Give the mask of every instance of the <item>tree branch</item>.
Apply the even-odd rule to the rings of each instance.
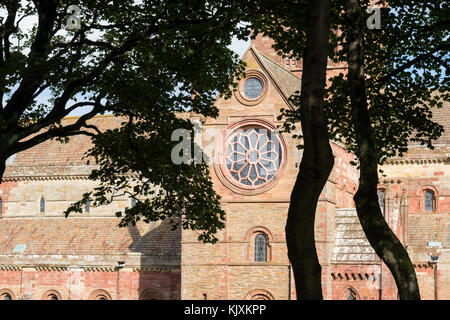
[[[23,112],[33,102],[33,95],[39,87],[46,74],[44,66],[46,58],[48,54],[51,37],[51,33],[56,16],[57,1],[44,1],[40,2],[36,1],[35,3],[38,11],[39,19],[36,37],[30,49],[28,65],[22,77],[22,80],[18,88],[14,93],[3,110],[10,122],[14,123],[17,122]]]
[[[371,81],[368,81],[368,85],[371,85],[375,83],[383,83],[387,82],[394,77],[412,66],[417,63],[432,57],[436,58],[433,54],[442,50],[449,49],[450,47],[450,43],[446,43],[439,46],[429,51],[418,56],[399,67],[379,78]],[[444,66],[446,67],[445,63]]]

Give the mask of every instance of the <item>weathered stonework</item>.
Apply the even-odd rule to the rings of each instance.
[[[114,212],[130,205],[130,198],[118,199],[108,206],[90,209],[88,213],[74,214],[66,219],[61,214],[67,207],[96,185],[86,177],[95,166],[93,159],[83,159],[83,154],[92,145],[87,137],[74,137],[68,145],[50,141],[18,154],[9,161],[0,190],[2,205],[0,216],[0,296],[8,295],[13,299],[177,299],[295,299],[296,295],[292,270],[288,259],[284,231],[292,188],[296,178],[302,154],[296,147],[299,141],[290,134],[281,133],[285,146],[283,165],[268,187],[250,192],[230,184],[219,174],[217,165],[211,164],[212,179],[226,213],[226,227],[218,233],[218,244],[206,245],[197,241],[197,235],[190,231],[172,230],[166,221],[118,229]],[[380,188],[385,190],[383,210],[388,223],[406,247],[416,268],[422,299],[435,299],[435,285],[438,299],[450,299],[450,198],[450,107],[446,105],[437,112],[438,120],[446,130],[433,151],[415,145],[405,157],[391,160],[382,168],[386,176],[380,176]],[[358,187],[358,171],[350,163],[354,158],[341,143],[331,142],[336,163],[319,200],[315,227],[317,249],[322,269],[324,299],[397,299],[396,287],[388,269],[380,261],[369,244],[359,223],[352,198]],[[204,119],[204,129],[213,131],[215,139],[222,139],[228,129],[242,122],[251,125],[264,121],[275,127],[281,124],[277,119],[281,108],[291,107],[288,97],[300,88],[301,62],[286,62],[286,57],[279,56],[271,49],[271,39],[258,36],[243,57],[252,75],[260,77],[264,86],[261,96],[254,99],[246,99],[243,92],[238,92],[228,100],[218,99],[219,116],[215,119]],[[115,127],[123,120],[111,116],[98,116],[91,121],[102,129]],[[265,235],[265,261],[255,261],[257,246],[256,235]],[[432,212],[424,210],[424,193],[427,189],[434,193],[435,203]],[[329,75],[346,70],[343,66],[330,64]],[[438,265],[429,263],[430,254],[439,255]],[[45,199],[45,211],[40,213],[40,198]],[[203,136],[202,145],[207,146],[211,137]],[[202,118],[192,114],[183,114],[193,120]],[[219,155],[214,150],[210,157],[216,160]],[[75,120],[67,117],[68,123]]]

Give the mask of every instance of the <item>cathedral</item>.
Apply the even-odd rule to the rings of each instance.
[[[96,164],[83,160],[83,154],[92,146],[88,136],[73,136],[67,145],[54,140],[45,142],[10,158],[0,188],[0,300],[151,300],[230,300],[284,300],[297,299],[292,269],[288,259],[284,232],[291,193],[297,174],[302,155],[292,134],[278,132],[280,108],[292,108],[288,97],[300,89],[302,64],[298,61],[280,56],[273,51],[271,39],[260,36],[254,40],[242,58],[247,63],[246,78],[241,80],[231,99],[218,98],[216,104],[220,112],[216,119],[202,118],[194,114],[187,114],[193,121],[202,119],[204,132],[200,137],[202,146],[211,145],[211,139],[220,140],[220,147],[211,151],[211,177],[226,215],[225,228],[219,231],[217,244],[204,244],[198,241],[196,232],[181,229],[173,230],[167,220],[120,228],[114,212],[133,205],[133,199],[123,197],[104,207],[91,207],[87,202],[83,212],[64,217],[63,210],[97,185],[87,177]],[[407,250],[416,270],[422,299],[450,299],[450,104],[434,111],[434,119],[444,126],[444,133],[435,143],[436,148],[431,150],[419,145],[410,145],[410,150],[403,158],[391,158],[383,167],[384,173],[379,180],[378,197],[385,219]],[[368,243],[358,219],[353,200],[358,184],[358,171],[350,163],[354,158],[340,142],[331,142],[335,160],[334,168],[320,197],[316,217],[316,245],[322,269],[322,287],[325,300],[396,300],[398,296],[392,276]],[[121,121],[113,115],[96,116],[91,122],[102,130],[117,127]],[[344,70],[345,66],[330,63],[328,72],[331,76]],[[77,119],[69,117],[63,120],[67,125]]]

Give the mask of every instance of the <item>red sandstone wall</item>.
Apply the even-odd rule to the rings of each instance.
[[[0,270],[0,295],[7,290],[12,292],[15,299],[29,299],[36,300],[45,299],[47,291],[56,291],[63,300],[86,300],[92,298],[91,294],[98,290],[105,291],[112,300],[117,299],[117,271],[85,271],[82,269],[76,269],[65,271],[55,271],[51,270],[45,271],[32,268],[24,268],[21,270]],[[175,300],[180,299],[180,272],[166,272],[144,271],[140,272],[129,269],[124,269],[120,271],[119,282],[119,300],[138,300],[143,293],[148,293],[150,298],[159,299],[166,299]]]

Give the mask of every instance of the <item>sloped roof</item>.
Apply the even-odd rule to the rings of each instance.
[[[432,108],[432,120],[443,126],[444,131],[438,139],[432,142],[434,147],[433,151],[424,145],[421,145],[417,142],[408,142],[408,152],[401,157],[396,157],[388,159],[387,164],[394,163],[404,160],[402,159],[416,161],[416,160],[437,159],[439,158],[445,162],[448,162],[450,158],[450,103],[444,102],[442,108]]]
[[[287,69],[284,68],[277,63],[272,60],[264,55],[260,52],[252,45],[251,49],[254,53],[262,65],[269,74],[273,81],[278,87],[286,100],[297,91],[301,91],[301,78],[300,78]]]
[[[0,264],[11,263],[17,263],[30,257],[48,256],[53,255],[65,256],[69,255],[74,256],[105,256],[124,255],[132,253],[139,253],[143,255],[170,258],[179,260],[181,252],[181,234],[180,230],[171,231],[171,226],[167,221],[147,224],[139,223],[134,227],[118,228],[119,219],[115,217],[71,217],[67,218],[55,217],[40,217],[36,219],[24,218],[8,218],[0,219]],[[84,263],[89,264],[88,259]]]
[[[444,127],[444,132],[442,133],[441,137],[437,139],[434,143],[435,145],[442,144],[450,145],[450,103],[448,102],[444,102],[442,108],[432,108],[431,110],[433,114],[433,115],[432,119]],[[415,142],[414,143],[410,143],[411,146],[418,145],[418,144],[419,143]]]
[[[48,140],[27,150],[21,152],[12,157],[8,162],[5,176],[9,175],[8,167],[33,166],[63,165],[72,164],[84,164],[82,160],[83,154],[92,146],[91,137],[84,135],[77,135],[70,138],[70,142],[67,144],[61,143],[56,140]],[[116,117],[112,115],[106,115],[104,116],[96,116],[86,122],[91,125],[95,125],[101,131],[117,127],[125,120],[120,117]],[[80,117],[69,117],[62,119],[61,123],[64,127],[75,122]]]
[[[428,242],[432,241],[441,242],[442,246],[448,248],[450,247],[450,218],[447,212],[440,214],[436,213],[434,214],[410,214],[408,217],[408,234],[409,244],[414,247],[426,247]]]
[[[356,209],[336,209],[336,229],[335,242],[332,255],[332,263],[339,264],[346,263],[350,264],[367,263],[375,263],[379,262],[379,259],[366,237],[357,216]]]

